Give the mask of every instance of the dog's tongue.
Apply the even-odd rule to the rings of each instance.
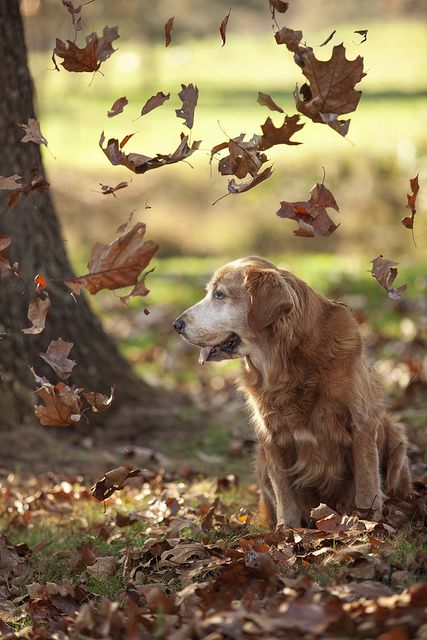
[[[213,348],[214,347],[206,346],[208,347],[203,347],[201,348],[198,362],[202,365],[205,363],[209,356]]]

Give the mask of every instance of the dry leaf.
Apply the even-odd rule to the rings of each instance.
[[[148,264],[158,249],[158,244],[152,241],[143,241],[147,225],[143,223],[137,223],[126,233],[108,245],[97,243],[93,247],[90,260],[88,264],[88,273],[82,276],[65,280],[65,284],[76,294],[80,294],[81,288],[85,287],[92,295],[103,289],[115,289],[135,284],[139,275]]]
[[[22,186],[18,184],[17,180],[22,180],[22,176],[16,175],[17,174],[7,177],[0,176],[0,190],[16,190],[16,189],[21,187]]]
[[[198,98],[198,88],[191,83],[188,85],[181,84],[182,89],[178,95],[182,102],[182,107],[176,110],[176,117],[183,118],[186,126],[190,129],[193,127],[194,119],[194,114],[195,108],[197,104]]]
[[[67,71],[74,72],[93,72],[98,70],[102,62],[109,58],[115,50],[112,46],[112,42],[119,38],[118,31],[118,27],[111,27],[105,26],[103,32],[103,36],[99,37],[95,32],[86,37],[86,47],[80,48],[73,42],[69,40],[65,43],[61,40],[57,38],[55,48],[53,52],[53,60],[56,68],[59,70],[56,64],[55,55],[63,59],[62,65]]]
[[[285,120],[281,126],[276,128],[269,116],[261,127],[263,134],[259,141],[258,148],[261,150],[266,150],[275,145],[281,144],[294,145],[298,145],[302,143],[290,140],[293,135],[304,127],[304,124],[299,124],[300,117],[297,113],[292,116],[285,116]]]
[[[129,182],[124,181],[119,183],[114,187],[112,187],[108,185],[104,185],[101,183],[99,183],[101,187],[101,193],[104,195],[112,195],[116,198],[115,192],[121,189],[128,187],[129,183]]]
[[[5,250],[11,243],[12,238],[8,235],[0,235],[0,278],[7,277],[13,270],[12,266],[10,265],[8,257]]]
[[[230,180],[228,184],[228,189],[229,193],[235,194],[245,192],[253,188],[271,176],[272,172],[273,172],[272,167],[268,167],[259,174],[254,175],[251,180],[238,184],[236,184],[234,179]]]
[[[102,412],[109,408],[113,402],[114,396],[114,387],[112,387],[111,392],[109,397],[103,394],[98,392],[82,390],[82,394],[88,403],[91,407],[92,411],[96,412]]]
[[[124,96],[115,101],[110,109],[107,113],[107,116],[110,118],[114,117],[119,114],[123,112],[124,107],[128,104],[128,99]]]
[[[224,18],[220,24],[219,28],[220,34],[222,41],[222,47],[225,45],[226,41],[226,32],[228,24],[229,19],[231,14],[231,7],[229,11],[229,12]]]
[[[331,192],[322,184],[317,183],[310,192],[311,196],[309,201],[291,202],[281,201],[281,208],[276,212],[279,217],[286,218],[297,221],[300,225],[298,229],[294,231],[294,235],[298,236],[307,237],[319,236],[328,237],[337,229],[337,225],[330,219],[325,208],[332,208],[336,211],[340,210]]]
[[[46,294],[46,298],[37,297],[30,301],[27,317],[32,323],[31,327],[22,329],[22,332],[26,334],[40,334],[45,328],[46,317],[51,304],[49,296]]]
[[[141,174],[153,169],[176,163],[180,161],[184,160],[194,153],[200,147],[200,141],[194,141],[191,147],[188,144],[188,135],[181,134],[181,142],[175,151],[170,154],[157,154],[154,158],[140,154],[134,153],[124,154],[121,149],[131,136],[126,136],[119,145],[118,139],[109,139],[105,148],[103,146],[105,139],[103,131],[100,138],[99,145],[104,153],[113,165],[121,165],[126,167],[135,173]]]
[[[284,112],[282,108],[275,103],[275,102],[270,95],[260,92],[259,91],[257,101],[261,106],[265,106],[269,108],[270,110],[280,112],[278,113],[282,113]]]
[[[105,556],[103,557],[97,557],[94,563],[86,567],[86,572],[98,580],[104,581],[115,573],[117,566],[117,559],[113,556]]]
[[[47,288],[47,283],[45,279],[39,274],[37,274],[34,279],[34,280],[36,287],[36,293],[39,294],[45,289]]]
[[[40,171],[40,167],[36,166],[31,171],[31,175],[28,181],[16,186],[8,201],[8,209],[12,208],[19,200],[21,195],[22,194],[26,196],[35,191],[47,191],[51,185],[46,180]],[[11,175],[11,179],[15,177]]]
[[[380,255],[371,261],[372,265],[372,269],[370,271],[380,285],[387,291],[390,298],[397,301],[401,299],[407,287],[406,283],[397,288],[393,288],[392,286],[397,276],[397,266],[399,263],[393,260],[387,259]]]
[[[43,144],[47,147],[48,143],[46,139],[41,133],[40,125],[38,121],[30,117],[27,124],[19,124],[24,129],[25,133],[24,137],[20,141],[24,143],[32,141],[38,144]]]
[[[410,183],[411,193],[407,195],[407,207],[411,212],[410,217],[406,217],[401,220],[401,224],[403,224],[406,228],[410,229],[414,229],[414,218],[416,213],[416,209],[415,207],[416,203],[416,199],[419,191],[418,173],[414,178],[410,179]]]
[[[108,472],[98,481],[91,487],[91,492],[93,493],[94,497],[101,501],[106,499],[111,496],[114,492],[122,489],[127,479],[136,476],[140,475],[141,471],[140,469],[135,469],[128,465],[126,466],[121,466]]]
[[[161,105],[166,101],[170,99],[170,93],[166,94],[160,90],[156,95],[151,96],[144,105],[141,110],[140,116],[145,115]]]
[[[171,36],[174,24],[174,17],[170,17],[165,25],[165,46],[167,47],[170,45],[171,41]]]
[[[129,294],[120,298],[120,299],[124,304],[128,304],[131,298],[138,296],[145,297],[150,291],[145,284],[145,279],[149,273],[153,272],[154,268],[143,274],[143,275],[133,288]]]
[[[36,391],[37,395],[44,401],[45,405],[35,405],[34,410],[37,417],[42,425],[47,426],[68,426],[76,423],[81,419],[82,404],[78,394],[79,390],[71,388],[61,382],[54,386],[44,379],[41,379],[41,386]],[[40,383],[40,378],[36,377],[36,381]]]
[[[274,13],[276,10],[280,13],[284,13],[288,10],[289,4],[289,2],[281,0],[269,0],[270,8],[274,19]]]
[[[73,346],[74,343],[63,341],[61,337],[55,341],[51,341],[46,352],[38,355],[51,367],[59,377],[65,380],[70,376],[73,369],[76,365],[75,361],[68,359],[68,356]]]

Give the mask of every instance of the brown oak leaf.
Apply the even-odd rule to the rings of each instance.
[[[74,5],[70,0],[62,0],[63,5],[71,15],[73,25],[76,31],[82,31],[82,20],[80,15],[77,19],[77,16],[80,14],[82,7],[95,1],[93,0],[89,0],[76,7]]]
[[[1,176],[0,177],[0,190],[16,190],[16,189],[21,187],[22,186],[18,184],[18,180],[22,180],[22,176],[21,176],[15,174],[13,175],[7,177]]]
[[[297,30],[293,30],[287,27],[284,27],[275,33],[275,39],[278,44],[286,44],[287,48],[292,52],[296,52],[299,46],[303,36],[302,31]]]
[[[24,129],[25,133],[24,137],[20,141],[24,143],[32,141],[38,144],[43,144],[47,146],[48,143],[46,138],[42,135],[39,122],[33,118],[29,118],[27,124],[23,123],[19,125]]]
[[[255,174],[252,179],[237,185],[234,179],[230,180],[228,184],[228,189],[229,193],[235,194],[245,192],[253,188],[262,182],[270,177],[273,171],[272,167],[268,167],[259,174]]]
[[[58,339],[50,342],[47,351],[44,353],[39,353],[39,355],[55,372],[59,377],[65,380],[70,376],[73,369],[76,365],[76,362],[68,358],[69,353],[74,345],[74,343],[64,341],[60,336]]]
[[[289,2],[282,0],[269,0],[270,8],[274,19],[274,13],[276,10],[280,13],[284,13],[288,10],[289,4]]]
[[[280,112],[278,113],[282,113],[284,112],[282,108],[275,103],[275,102],[269,94],[266,94],[259,91],[257,101],[261,106],[265,106],[269,108],[270,110]]]
[[[57,38],[55,48],[53,52],[53,60],[56,68],[59,70],[56,64],[55,55],[63,59],[62,65],[67,71],[74,72],[93,72],[98,70],[102,62],[108,59],[116,50],[112,46],[112,42],[121,36],[118,35],[118,27],[111,27],[105,26],[103,32],[103,36],[99,37],[95,32],[86,37],[86,47],[80,48],[73,42],[69,40],[65,43],[61,40]]]
[[[13,270],[13,269],[9,262],[9,259],[5,251],[11,243],[12,239],[10,235],[0,235],[0,278],[8,276]]]
[[[297,113],[292,116],[285,116],[285,120],[281,126],[277,128],[274,125],[270,117],[268,117],[264,124],[261,127],[263,134],[259,142],[258,148],[261,150],[266,150],[277,144],[298,145],[302,143],[290,139],[293,135],[304,127],[304,123],[299,124],[300,117]]]
[[[112,48],[112,42],[113,42],[120,37],[118,33],[118,26],[111,27],[105,26],[103,30],[103,35],[99,38],[94,32],[91,36],[98,39],[97,54],[97,59],[101,62],[106,61],[117,49]]]
[[[26,334],[40,334],[45,328],[46,317],[52,302],[47,294],[45,298],[38,296],[30,301],[27,316],[32,324],[31,327],[22,329],[22,332]]]
[[[146,102],[142,108],[140,116],[145,115],[153,110],[158,107],[164,104],[165,101],[169,100],[170,96],[170,93],[166,94],[160,90],[156,95],[151,96]]]
[[[114,187],[100,183],[99,183],[101,187],[101,193],[104,195],[112,195],[116,198],[115,192],[124,188],[128,187],[129,183],[129,182],[124,181],[119,183]]]
[[[107,113],[107,116],[110,118],[114,117],[119,114],[123,112],[124,107],[128,104],[128,99],[124,96],[116,100],[113,104],[110,109]]]
[[[170,44],[172,39],[172,34],[174,23],[174,17],[170,17],[172,18],[169,18],[165,25],[165,45],[167,48]]]
[[[322,236],[327,237],[331,235],[338,227],[330,218],[326,210],[327,208],[331,208],[338,212],[339,208],[332,193],[322,184],[316,183],[310,192],[311,196],[309,201],[291,202],[281,201],[281,208],[276,212],[279,217],[286,218],[297,221],[299,225],[298,229],[294,231],[294,235],[304,237]]]
[[[410,179],[410,185],[411,193],[407,195],[407,208],[411,211],[411,215],[402,219],[400,223],[409,229],[414,229],[414,218],[416,213],[416,209],[415,207],[416,203],[416,199],[419,191],[418,173],[414,178]]]
[[[121,466],[108,472],[98,481],[91,487],[91,491],[96,499],[102,501],[111,496],[114,492],[122,489],[125,483],[129,478],[137,476],[141,474],[141,470],[132,468],[132,467],[128,465],[126,466]]]
[[[135,173],[140,174],[167,165],[176,163],[187,158],[198,149],[200,145],[200,141],[194,141],[191,147],[188,144],[188,135],[181,134],[181,140],[179,145],[173,153],[169,154],[158,154],[154,157],[146,156],[141,154],[133,153],[126,154],[120,151],[129,138],[128,136],[120,143],[120,147],[117,139],[109,139],[105,148],[103,146],[105,139],[104,133],[102,132],[99,143],[99,145],[107,157],[113,165],[121,165],[125,166]]]
[[[66,426],[77,423],[81,419],[82,406],[78,389],[72,389],[62,382],[52,386],[45,378],[41,379],[36,376],[37,383],[41,382],[41,386],[36,389],[36,393],[42,400],[46,404],[35,405],[34,410],[36,416],[42,425],[47,426]]]
[[[190,129],[193,127],[194,121],[194,114],[195,108],[197,104],[198,98],[198,88],[191,83],[188,85],[181,84],[182,89],[178,95],[182,102],[182,107],[176,110],[176,117],[183,118],[186,126]]]
[[[221,22],[219,28],[220,35],[222,40],[222,47],[225,45],[226,41],[226,32],[228,24],[229,19],[231,14],[231,7],[228,13]]]
[[[406,283],[396,288],[392,286],[397,276],[398,271],[396,267],[399,263],[393,260],[385,258],[381,255],[375,258],[371,261],[372,265],[371,274],[383,288],[387,291],[390,298],[397,301],[401,299],[407,287]]]
[[[97,412],[102,412],[109,408],[114,398],[114,387],[111,388],[110,396],[106,396],[106,395],[99,392],[89,391],[83,390],[82,394],[88,403],[91,407],[92,411]]]
[[[154,268],[144,273],[140,279],[136,284],[128,295],[120,297],[120,299],[123,303],[127,305],[129,303],[130,299],[136,296],[140,296],[143,297],[147,296],[150,291],[145,284],[145,280],[148,274],[152,273],[154,270]]]
[[[65,284],[75,293],[79,295],[82,287],[86,288],[92,295],[103,289],[112,290],[135,284],[139,275],[146,267],[159,248],[157,243],[153,241],[144,241],[144,237],[146,229],[145,223],[137,223],[126,233],[108,245],[97,243],[93,247],[88,267],[88,273],[82,276],[65,280]]]

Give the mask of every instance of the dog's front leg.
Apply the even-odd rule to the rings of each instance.
[[[355,505],[358,510],[372,510],[374,520],[379,520],[382,516],[382,508],[383,504],[381,486],[379,463],[379,457],[375,434],[371,432],[369,439],[365,437],[363,438],[357,438],[353,441],[352,450],[353,463],[355,487]]]
[[[301,527],[301,511],[296,501],[285,466],[285,462],[283,454],[275,447],[271,446],[265,446],[265,454],[268,467],[268,472],[273,489],[276,501],[276,519],[277,525],[284,525],[290,527]]]

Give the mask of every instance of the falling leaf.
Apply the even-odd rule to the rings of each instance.
[[[178,118],[183,118],[186,126],[190,129],[193,127],[194,119],[194,114],[195,108],[197,104],[198,98],[198,88],[191,83],[188,85],[181,84],[182,89],[178,95],[182,102],[182,107],[176,110],[176,114]]]
[[[13,269],[9,262],[9,259],[5,251],[10,244],[12,239],[10,235],[0,235],[0,278],[6,277],[11,273]]]
[[[407,287],[406,283],[397,288],[393,288],[392,286],[397,276],[398,271],[396,267],[399,263],[393,260],[385,258],[381,255],[371,261],[372,265],[371,274],[383,288],[387,291],[390,298],[397,301],[401,299]]]
[[[97,243],[93,247],[88,267],[88,273],[82,276],[65,280],[65,284],[75,293],[79,295],[82,287],[86,288],[92,295],[103,289],[115,289],[135,284],[139,275],[148,264],[158,249],[158,244],[152,241],[143,241],[147,225],[143,223],[137,223],[126,233],[108,245]]]
[[[46,294],[46,298],[37,297],[30,301],[29,307],[27,315],[28,318],[32,324],[31,327],[22,329],[22,332],[26,334],[38,334],[44,331],[47,314],[51,305],[49,296]]]
[[[281,144],[294,145],[298,145],[302,143],[290,140],[293,135],[304,127],[304,124],[299,124],[300,115],[296,114],[292,116],[285,116],[285,120],[281,126],[276,128],[269,116],[261,127],[263,134],[259,142],[258,148],[261,150],[266,150],[275,145]]]
[[[158,154],[154,157],[151,157],[135,153],[124,154],[119,147],[119,143],[117,139],[109,139],[105,148],[102,146],[105,140],[104,134],[102,132],[99,144],[104,153],[113,165],[121,165],[125,166],[135,173],[140,174],[147,172],[147,171],[184,160],[194,153],[200,147],[200,141],[193,141],[191,148],[188,144],[188,135],[181,134],[181,142],[175,151],[170,154]],[[123,139],[120,147],[124,146]]]
[[[366,29],[362,29],[364,30],[358,30],[354,31],[354,33],[362,36],[362,39],[360,43],[358,44],[361,44],[367,41],[368,30]]]
[[[361,91],[357,91],[353,88],[366,75],[363,70],[363,59],[359,56],[351,61],[346,59],[344,45],[340,44],[334,47],[330,60],[326,61],[317,60],[311,47],[301,45],[302,32],[284,28],[275,34],[276,41],[280,44],[285,44],[290,51],[294,52],[294,59],[309,82],[302,85],[299,89],[297,84],[294,94],[297,109],[315,122],[326,124],[343,136],[347,134],[350,120],[339,120],[337,116],[355,111],[361,96]]]
[[[269,0],[270,8],[272,11],[276,10],[280,13],[284,13],[288,10],[289,4],[290,3],[282,0]]]
[[[24,143],[32,141],[38,144],[43,144],[47,146],[48,143],[45,137],[41,133],[40,125],[38,121],[30,117],[27,124],[19,124],[24,129],[25,133],[24,137],[20,141]]]
[[[333,32],[319,45],[320,47],[324,46],[329,43],[332,39],[336,32],[336,30],[333,30]]]
[[[21,187],[21,185],[19,185],[17,181],[22,180],[21,176],[15,174],[11,176],[7,177],[0,176],[0,190],[14,190]]]
[[[270,110],[280,112],[278,113],[283,113],[283,109],[275,103],[271,96],[267,94],[260,92],[259,91],[257,101],[261,106],[265,106],[269,108]]]
[[[73,369],[76,365],[75,361],[68,359],[68,356],[74,344],[71,342],[66,342],[61,337],[56,340],[51,341],[46,352],[44,353],[39,353],[39,355],[55,372],[59,377],[65,380],[70,376]]]
[[[143,275],[133,288],[129,294],[120,298],[120,299],[124,304],[128,304],[131,298],[138,296],[145,297],[150,291],[145,284],[145,279],[149,273],[153,272],[154,268],[143,274]]]
[[[415,207],[416,203],[416,199],[419,191],[418,173],[414,178],[410,179],[410,185],[411,193],[407,195],[407,207],[411,212],[410,217],[406,217],[401,220],[401,224],[410,229],[414,229],[414,218],[416,213],[416,209]]]
[[[127,134],[121,141],[119,146],[121,150],[127,143],[127,142],[136,134],[134,133],[130,134]],[[103,135],[102,133],[102,135],[101,138]]]
[[[112,42],[118,38],[118,27],[111,27],[105,26],[103,32],[103,36],[99,37],[95,32],[86,37],[86,47],[80,48],[73,42],[69,40],[65,43],[57,38],[55,48],[53,52],[53,59],[56,67],[55,59],[55,55],[63,59],[62,65],[67,71],[74,72],[93,72],[98,70],[102,62],[106,60],[116,50],[112,46]]]
[[[229,193],[235,194],[245,192],[253,188],[271,176],[272,172],[273,172],[272,167],[268,167],[259,174],[254,175],[252,179],[243,183],[236,184],[234,179],[230,180],[228,184],[228,189]]]
[[[171,41],[171,36],[174,24],[174,17],[170,17],[172,18],[169,18],[165,25],[165,46],[167,47],[170,45]]]
[[[221,23],[219,28],[220,34],[222,41],[222,47],[225,45],[226,41],[226,32],[228,24],[229,19],[231,14],[231,7],[229,11],[229,12],[224,18]]]
[[[101,193],[104,195],[113,195],[115,198],[115,192],[121,189],[128,187],[129,183],[129,182],[124,181],[119,183],[114,187],[110,186],[99,183],[101,187]]]
[[[40,168],[37,166],[32,169],[30,177],[28,181],[18,185],[11,195],[8,202],[8,208],[11,208],[19,201],[21,194],[26,196],[35,191],[47,191],[51,185],[46,180],[40,171]],[[14,176],[11,176],[12,179]]]
[[[124,107],[128,104],[128,99],[124,96],[115,101],[110,109],[107,113],[107,116],[110,118],[114,117],[119,114],[123,112]]]
[[[77,423],[81,419],[82,404],[78,394],[78,390],[69,387],[61,382],[54,386],[44,379],[42,379],[42,383],[36,390],[36,394],[42,399],[45,404],[35,405],[34,410],[36,416],[42,425],[47,426],[66,426]],[[36,380],[38,383],[41,379],[36,376]]]
[[[106,396],[106,395],[99,392],[89,391],[83,390],[82,394],[94,412],[102,412],[109,408],[113,402],[114,396],[114,387],[111,388],[110,396]]]
[[[45,289],[47,288],[47,283],[45,279],[39,274],[37,274],[34,279],[34,280],[36,287],[36,293],[39,294]]]
[[[91,487],[91,492],[93,493],[94,497],[101,501],[106,499],[111,496],[114,492],[122,489],[127,479],[141,474],[141,470],[132,468],[132,467],[128,465],[126,466],[121,466],[108,472],[98,481]]]
[[[76,31],[77,32],[82,30],[82,21],[80,15],[77,19],[76,17],[80,14],[82,7],[93,2],[95,0],[89,0],[76,7],[74,5],[70,0],[62,0],[63,5],[71,15],[73,25]]]
[[[281,208],[276,212],[279,217],[286,218],[297,221],[300,225],[298,229],[294,231],[294,235],[304,237],[322,236],[327,237],[331,235],[338,227],[328,216],[326,209],[331,208],[338,212],[339,208],[331,192],[322,184],[317,183],[310,191],[311,196],[309,201],[293,202],[281,202]]]
[[[170,93],[166,94],[160,90],[156,95],[151,96],[144,105],[141,110],[140,117],[147,114],[156,108],[164,104],[165,101],[169,100],[170,96]]]

